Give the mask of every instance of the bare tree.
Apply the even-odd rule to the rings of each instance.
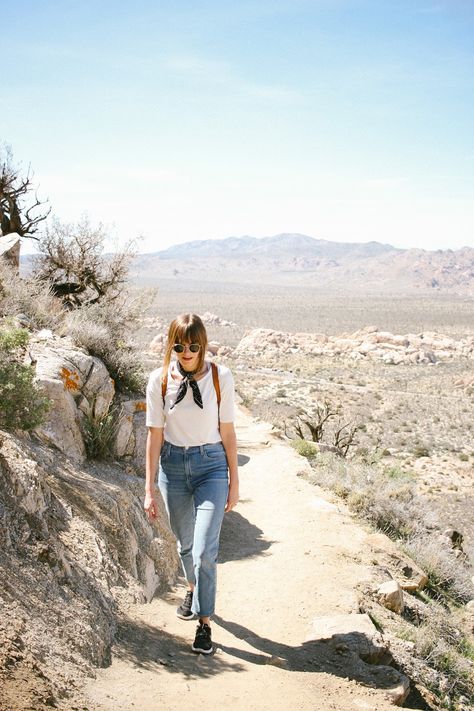
[[[306,439],[305,432],[305,427],[310,432],[312,442],[322,443],[328,422],[341,415],[341,405],[333,405],[330,401],[326,399],[323,404],[319,404],[308,416],[301,411],[294,415],[292,425],[294,431],[293,435],[289,435],[285,423],[284,430],[286,436],[291,437],[295,435],[301,439]],[[336,428],[333,432],[333,443],[331,446],[332,450],[342,457],[346,457],[350,447],[356,444],[355,437],[360,425],[353,425],[349,422],[342,425],[340,416],[338,420],[335,424]]]
[[[351,425],[351,423],[346,423],[334,432],[334,441],[333,445],[335,448],[337,453],[343,457],[346,457],[350,447],[356,445],[355,436],[359,428],[359,425]]]
[[[91,226],[87,217],[83,217],[77,224],[64,224],[55,219],[47,226],[44,234],[39,241],[40,256],[36,265],[36,275],[41,279],[50,283],[52,292],[64,301],[65,306],[71,309],[93,304],[105,297],[110,301],[115,299],[122,293],[128,274],[129,263],[135,254],[135,244],[132,240],[120,251],[110,255],[104,255],[104,244],[106,237],[102,224],[95,228]]]
[[[38,212],[38,208],[45,205],[45,201],[40,201],[33,187],[31,168],[29,167],[25,177],[21,176],[20,169],[14,166],[11,146],[0,147],[0,227],[2,235],[7,235],[11,233],[16,233],[23,237],[39,239],[33,235],[39,230],[39,225],[50,213],[51,208]],[[34,200],[31,194],[34,193]]]
[[[295,415],[293,425],[295,432],[300,439],[305,439],[304,430],[305,425],[310,432],[312,441],[317,442],[321,442],[324,434],[324,430],[327,422],[339,414],[340,408],[333,405],[326,399],[322,405],[318,404],[308,419],[307,414],[304,418],[301,412]],[[286,425],[285,426],[285,434],[287,434]]]

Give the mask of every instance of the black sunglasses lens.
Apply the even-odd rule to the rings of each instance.
[[[195,353],[199,352],[200,348],[200,344],[196,343],[194,343],[189,345],[189,348],[190,352]],[[181,344],[174,344],[173,349],[176,353],[183,353],[185,349],[185,346]]]

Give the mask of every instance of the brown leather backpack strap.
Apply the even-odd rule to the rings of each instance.
[[[218,407],[218,412],[220,407],[221,397],[220,385],[219,380],[218,369],[217,365],[213,362],[211,362],[211,365],[213,382],[216,394]]]
[[[167,390],[167,372],[162,376],[161,385],[161,394],[162,392],[163,407],[165,404],[165,398]]]

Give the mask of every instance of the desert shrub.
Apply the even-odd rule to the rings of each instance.
[[[414,447],[413,452],[414,456],[418,458],[425,457],[429,457],[430,455],[430,451],[425,445],[419,444]]]
[[[404,544],[404,549],[423,569],[428,577],[428,587],[434,595],[449,602],[465,603],[474,597],[474,586],[472,582],[472,568],[455,556],[452,550],[448,549],[442,541],[426,534],[422,534],[408,539]]]
[[[32,276],[20,277],[15,269],[4,261],[0,259],[0,315],[6,317],[22,314],[28,318],[33,329],[50,328],[56,328],[63,318],[64,314],[61,304],[52,294],[47,284]]]
[[[0,427],[7,429],[13,429],[32,430],[42,422],[50,406],[50,401],[41,389],[36,386],[34,382],[35,371],[33,367],[22,363],[21,360],[29,338],[27,331],[17,328],[7,323],[0,327]]]
[[[343,495],[351,509],[368,520],[375,526],[394,539],[407,538],[424,529],[429,515],[416,496],[414,485],[410,476],[390,476],[390,468],[352,461],[348,462],[330,453],[318,454],[314,462],[312,477],[317,483],[332,490],[339,495]]]
[[[474,680],[472,674],[472,665],[465,652],[467,642],[465,636],[451,622],[447,614],[440,610],[432,609],[430,617],[424,624],[414,630],[414,638],[415,644],[414,653],[444,677],[444,681],[439,689],[441,679],[438,677],[438,688],[433,689],[444,694],[449,693],[449,698],[453,702],[462,695],[468,695],[472,697],[474,693]],[[433,682],[428,678],[422,680],[429,686],[433,686]],[[454,702],[452,708],[457,708]]]
[[[296,439],[291,442],[292,447],[302,456],[309,458],[315,457],[318,452],[318,449],[315,444],[309,441],[302,439]]]
[[[86,452],[89,459],[107,460],[114,458],[114,447],[117,431],[119,412],[118,406],[112,405],[104,415],[98,416],[95,412],[95,407],[93,402],[90,412],[83,417],[82,425],[84,442],[86,448]]]
[[[102,360],[106,366],[118,389],[122,391],[141,392],[145,386],[145,369],[140,352],[130,335],[135,326],[138,316],[143,314],[144,304],[152,299],[148,291],[133,296],[128,293],[123,294],[120,299],[109,300],[105,298],[100,302],[86,306],[68,313],[63,326],[63,331],[72,337],[74,342]]]

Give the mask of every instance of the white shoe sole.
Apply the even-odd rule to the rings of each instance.
[[[195,619],[195,615],[194,613],[188,616],[184,616],[181,614],[177,612],[176,611],[176,616],[181,619],[184,620],[191,620]]]
[[[209,654],[213,652],[214,650],[212,646],[211,649],[207,650],[205,650],[201,648],[195,648],[193,644],[192,647],[192,651],[196,652],[197,653]]]

